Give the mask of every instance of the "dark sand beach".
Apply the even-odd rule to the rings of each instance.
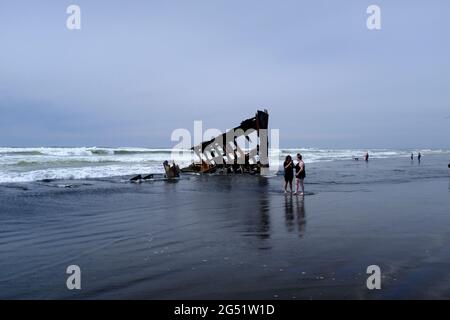
[[[419,164],[404,158],[376,159],[367,163],[360,161],[331,161],[307,165],[306,196],[301,197],[282,194],[282,177],[184,175],[178,182],[156,181],[135,184],[125,182],[120,178],[0,184],[0,299],[82,299],[328,299],[365,299],[450,298],[450,182],[446,156],[428,156]],[[82,274],[82,289],[70,291],[66,289],[66,267],[72,264],[80,266]],[[369,291],[366,286],[366,267],[375,264],[382,270],[382,290]]]

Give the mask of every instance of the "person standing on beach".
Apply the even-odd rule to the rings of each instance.
[[[306,176],[305,168],[305,164],[300,153],[298,153],[297,156],[297,160],[298,162],[295,167],[296,171],[296,190],[295,195],[299,195],[297,194],[304,195],[304,179]],[[301,186],[302,191],[300,194],[299,191],[299,186]]]
[[[418,156],[418,160],[420,164],[421,158],[421,154],[419,151]]]
[[[412,162],[413,160],[413,153],[412,152],[410,157]]]
[[[285,178],[284,192],[287,193],[287,189],[288,183],[289,183],[291,194],[292,192],[292,187],[293,173],[294,165],[292,159],[293,158],[289,155],[287,156],[286,157],[283,165],[284,167],[284,180]]]
[[[367,161],[369,160],[369,155],[367,151],[364,157],[365,159],[365,161]]]

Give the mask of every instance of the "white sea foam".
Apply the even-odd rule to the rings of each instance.
[[[74,168],[53,168],[22,172],[0,172],[0,182],[26,182],[37,181],[47,179],[77,179],[100,178],[105,178],[114,176],[129,175],[137,173],[151,173],[149,172],[158,173],[163,171],[161,166],[143,165],[128,166],[120,165],[107,165],[109,166]]]
[[[55,147],[56,148],[47,147],[43,148],[0,148],[0,183],[11,182],[24,182],[48,179],[74,179],[101,178],[142,173],[163,173],[162,162],[172,159],[172,149],[157,149],[124,147],[118,148],[86,147],[69,148]],[[450,150],[438,149],[416,150],[372,149],[333,149],[302,148],[298,149],[290,149],[270,150],[270,163],[272,168],[277,168],[287,154],[294,156],[299,152],[303,154],[306,163],[348,160],[354,157],[363,157],[364,153],[368,151],[371,159],[384,158],[409,157],[412,151],[416,154],[419,150],[424,156],[435,154],[450,154]],[[185,166],[191,163],[193,158],[193,153],[188,151],[175,159],[180,166]]]

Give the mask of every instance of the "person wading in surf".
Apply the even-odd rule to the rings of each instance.
[[[296,171],[296,190],[295,194],[298,195],[304,195],[304,178],[306,177],[305,164],[303,160],[302,159],[302,155],[298,153],[297,158],[298,162],[295,167]],[[302,191],[303,192],[299,193],[299,188],[301,186]]]
[[[284,163],[284,180],[285,178],[284,192],[287,193],[287,188],[289,182],[289,184],[291,193],[292,193],[292,189],[293,173],[294,165],[292,159],[293,158],[289,155],[287,156],[286,157]]]

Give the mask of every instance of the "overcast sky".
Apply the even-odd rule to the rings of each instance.
[[[242,119],[253,116],[257,108],[269,108],[271,127],[280,129],[280,142],[283,147],[373,148],[377,147],[408,148],[450,148],[450,0],[416,1],[334,0],[324,1],[208,0],[132,1],[74,0],[44,1],[0,0],[0,146],[122,146],[171,147],[177,143],[170,141],[171,131],[179,127],[193,130],[193,120],[203,120],[205,128],[225,129],[237,125]],[[382,30],[370,31],[366,28],[367,8],[371,3],[381,6]],[[68,30],[66,9],[71,3],[81,6],[81,30]]]

